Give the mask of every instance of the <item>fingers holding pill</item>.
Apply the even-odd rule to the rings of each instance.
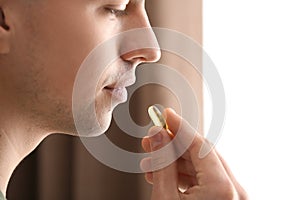
[[[218,153],[208,141],[191,127],[188,122],[183,119],[171,109],[165,109],[163,116],[166,121],[166,129],[161,127],[152,127],[149,131],[149,136],[142,139],[142,147],[147,152],[151,152],[159,150],[169,144],[172,144],[173,150],[163,152],[166,154],[157,154],[153,153],[154,156],[142,160],[141,167],[147,169],[153,167],[153,165],[160,166],[164,166],[167,157],[178,152],[178,148],[183,148],[183,146],[188,144],[187,148],[180,157],[166,167],[161,168],[152,172],[147,172],[144,177],[149,183],[153,184],[152,199],[171,199],[175,200],[184,199],[205,199],[209,200],[216,199],[248,199],[244,191],[235,179],[222,157]],[[208,154],[203,157],[199,154],[201,147],[209,148]],[[185,143],[185,140],[190,140],[190,143]]]

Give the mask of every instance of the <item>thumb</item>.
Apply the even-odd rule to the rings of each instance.
[[[174,149],[170,150],[170,148],[166,151],[157,151],[160,150],[165,150],[160,148],[162,148],[166,145],[172,141],[170,137],[165,129],[161,129],[154,135],[152,135],[155,128],[150,130],[150,141],[150,145],[152,153],[152,160],[151,158],[152,169],[159,169],[153,172],[153,183],[152,198],[153,200],[162,199],[178,199],[178,187],[177,172],[176,163],[174,162],[168,165],[168,158],[171,154],[175,154]]]

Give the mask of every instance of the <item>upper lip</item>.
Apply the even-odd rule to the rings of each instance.
[[[104,89],[111,89],[109,90],[117,89],[121,89],[129,86],[134,84],[136,80],[135,74],[134,72],[136,65],[132,65],[132,64],[128,62],[124,62],[119,69],[121,71],[114,76],[110,77],[107,81],[107,83]]]
[[[119,89],[127,87],[134,84],[135,82],[135,77],[127,77],[120,80],[116,81],[115,81],[108,85],[103,88],[105,89]]]

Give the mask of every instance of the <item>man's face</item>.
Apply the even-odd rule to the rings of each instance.
[[[131,1],[127,0],[15,0],[9,0],[3,8],[7,24],[10,28],[10,49],[8,53],[0,57],[0,62],[2,70],[0,77],[1,88],[6,90],[4,95],[7,100],[7,105],[14,108],[21,117],[50,132],[76,133],[72,115],[72,92],[76,75],[81,64],[91,50],[99,44],[119,33],[135,28],[150,27],[144,7],[144,2],[140,0]],[[128,83],[134,80],[135,67],[142,62],[153,62],[159,59],[161,52],[157,49],[140,49],[121,56],[110,65],[102,74],[97,85],[95,106],[99,123],[104,132],[110,124],[112,108],[112,94],[115,89],[113,85],[122,77],[126,77]],[[135,41],[125,42],[112,47],[117,50]]]

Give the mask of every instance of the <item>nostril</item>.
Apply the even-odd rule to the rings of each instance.
[[[161,52],[159,48],[145,48],[141,49],[138,49],[127,53],[122,56],[121,56],[124,60],[132,62],[136,61],[136,60],[140,62],[157,62],[161,57]]]
[[[5,30],[9,30],[11,28],[6,24],[5,20],[5,16],[1,7],[0,8],[0,13],[1,11],[0,16],[0,26],[4,28]]]

